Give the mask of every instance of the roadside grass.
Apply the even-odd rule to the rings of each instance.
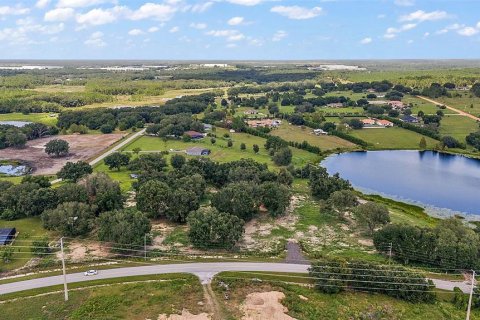
[[[276,277],[270,275],[266,276],[258,273],[253,276],[241,273],[227,272],[229,273],[221,273],[215,277],[212,288],[231,319],[242,317],[242,312],[240,308],[249,293],[259,292],[282,291],[286,296],[281,302],[288,310],[287,314],[297,319],[310,320],[377,319],[412,320],[460,320],[465,318],[465,311],[457,308],[450,302],[453,297],[452,293],[438,293],[439,301],[433,304],[423,303],[412,303],[389,297],[385,295],[349,291],[337,294],[325,294],[307,286],[303,283],[297,284],[289,284],[284,282],[293,282],[292,279],[288,280],[288,275],[280,274]],[[219,284],[219,280],[229,285],[229,301],[223,298],[224,289]],[[479,310],[473,310],[472,319],[480,316]],[[252,277],[263,281],[251,281]]]
[[[301,143],[306,140],[310,144],[318,147],[322,150],[328,150],[340,148],[354,148],[357,146],[350,142],[337,137],[336,136],[324,135],[316,136],[318,135],[313,134],[313,130],[309,128],[291,125],[287,123],[283,123],[279,128],[272,131],[271,134],[283,138],[284,140],[297,142]]]
[[[57,121],[57,114],[55,117],[51,117],[49,113],[32,113],[28,114],[16,113],[7,113],[3,114],[0,114],[0,121],[19,121],[36,122],[41,123],[52,126],[56,125]]]
[[[84,288],[70,291],[68,303],[63,301],[63,292],[54,293],[46,295],[6,302],[1,305],[3,317],[7,319],[70,319],[74,320],[103,319],[156,319],[161,314],[180,314],[184,308],[195,314],[206,311],[198,302],[203,301],[203,292],[198,279],[194,275],[178,274],[170,275],[158,275],[130,277],[69,284],[70,289]],[[0,296],[4,300],[29,295],[41,294],[54,290],[62,290],[62,285],[40,289],[21,292],[14,295]],[[100,287],[87,288],[95,285]]]
[[[0,220],[0,228],[10,228],[15,227],[18,233],[18,235],[12,245],[14,248],[14,253],[11,262],[7,263],[0,259],[0,270],[6,271],[7,270],[13,270],[19,268],[29,261],[28,260],[34,257],[30,251],[30,247],[35,240],[38,240],[44,237],[51,240],[54,234],[43,228],[40,217],[31,217],[10,221]],[[19,247],[27,247],[25,248],[17,248]]]
[[[465,116],[455,115],[445,115],[442,119],[439,127],[441,135],[447,135],[451,136],[455,138],[461,142],[466,143],[465,138],[469,133],[476,132],[480,130],[479,124],[474,120]]]
[[[427,148],[432,148],[439,142],[435,140],[412,131],[397,127],[393,127],[391,128],[367,129],[353,130],[349,133],[353,136],[362,139],[371,144],[369,149],[378,150],[386,150],[401,149],[414,150],[419,149],[419,143],[422,137],[425,137],[427,144]]]

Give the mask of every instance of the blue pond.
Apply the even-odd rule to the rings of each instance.
[[[476,220],[480,219],[480,160],[428,151],[370,151],[368,152],[356,152],[333,155],[325,159],[322,164],[330,174],[338,173],[344,178],[349,180],[354,187],[366,193],[379,194],[393,199],[415,203],[427,207],[429,212],[441,215],[456,213],[463,213],[469,215],[477,215]]]
[[[4,174],[10,176],[20,176],[24,175],[28,173],[29,169],[27,166],[23,165],[4,165],[0,164],[0,174]]]

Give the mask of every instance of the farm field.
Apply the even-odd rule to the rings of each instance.
[[[303,128],[285,123],[278,128],[272,131],[271,134],[283,138],[284,140],[291,141],[300,142],[306,141],[312,145],[316,146],[324,150],[328,150],[340,148],[355,148],[356,145],[348,141],[342,139],[335,136],[325,135],[316,136],[313,132],[313,130],[305,127]]]
[[[183,308],[196,315],[207,311],[204,305],[203,291],[197,278],[190,275],[172,274],[172,275],[141,277],[132,277],[120,279],[113,279],[113,281],[95,281],[81,286],[77,284],[70,285],[69,301],[65,303],[63,299],[63,292],[57,292],[42,296],[21,298],[16,301],[7,302],[2,304],[2,317],[9,319],[70,319],[74,320],[99,319],[164,319],[172,314],[181,314]]]
[[[28,141],[25,148],[21,149],[9,148],[3,149],[0,153],[0,160],[17,160],[28,163],[35,170],[34,175],[52,175],[57,173],[63,166],[66,162],[87,161],[94,156],[110,146],[123,137],[124,134],[97,134],[93,135],[64,135],[60,137],[69,143],[70,147],[70,151],[68,156],[60,158],[52,158],[44,152],[44,147],[47,142],[54,139],[59,139],[55,136]]]
[[[383,149],[418,149],[420,140],[423,136],[415,132],[397,127],[391,127],[393,128],[377,129],[364,129],[351,131],[350,134],[364,140],[372,145],[372,149],[382,150]],[[439,142],[435,140],[425,136],[427,143],[427,148],[432,148]]]

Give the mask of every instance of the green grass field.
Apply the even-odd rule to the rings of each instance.
[[[435,100],[446,104],[450,106],[471,114],[478,117],[480,116],[480,98],[474,96],[469,92],[460,92],[460,97],[454,97],[450,98],[446,97],[442,97],[435,99]]]
[[[410,95],[406,95],[402,100],[405,104],[411,104],[413,105],[412,112],[413,115],[417,115],[419,111],[422,111],[426,114],[436,114],[436,112],[441,109],[434,104]],[[444,114],[456,114],[456,112],[448,109],[443,109]]]
[[[36,122],[43,123],[47,125],[56,125],[57,121],[57,117],[51,117],[49,113],[37,113],[25,114],[27,115],[20,113],[9,113],[5,114],[0,114],[0,121],[23,121]]]
[[[170,275],[166,276],[133,277],[117,279],[113,281],[98,281],[86,283],[81,286],[105,285],[101,287],[86,287],[75,289],[76,285],[70,285],[69,302],[63,302],[63,291],[42,296],[24,298],[2,304],[2,319],[50,319],[54,320],[61,319],[83,320],[110,319],[158,319],[160,314],[180,314],[184,308],[195,314],[203,312],[205,307],[199,305],[198,302],[203,301],[203,291],[197,278],[190,275]],[[132,283],[123,283],[119,281],[126,281]]]
[[[370,129],[352,130],[350,134],[366,141],[372,145],[371,149],[418,149],[422,135],[415,132],[397,127],[391,127],[393,128],[375,129]],[[432,148],[439,142],[435,140],[425,136],[428,148]]]
[[[279,128],[272,131],[271,134],[283,138],[284,140],[291,141],[301,142],[306,141],[310,144],[318,147],[324,150],[329,150],[339,148],[354,148],[357,146],[350,142],[334,136],[322,135],[318,136],[314,134],[312,129],[306,127],[302,128],[298,126],[294,126],[287,123],[283,123]]]
[[[479,124],[474,120],[464,116],[451,115],[447,115],[442,118],[440,128],[440,133],[443,135],[448,135],[452,136],[460,141],[465,143],[465,137],[470,133],[475,132],[480,130]]]
[[[27,218],[11,221],[0,220],[0,228],[10,228],[15,227],[18,233],[18,236],[12,246],[14,247],[14,253],[11,262],[7,263],[0,260],[0,270],[12,270],[20,267],[26,263],[33,257],[28,246],[31,246],[33,241],[45,237],[49,239],[53,239],[54,233],[48,231],[43,228],[40,217],[30,217],[32,218]]]

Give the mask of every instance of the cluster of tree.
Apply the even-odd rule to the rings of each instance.
[[[312,195],[318,199],[327,200],[334,192],[342,190],[346,190],[351,189],[350,181],[340,178],[339,173],[330,176],[325,168],[311,165],[307,165],[302,171],[302,175],[308,174],[306,176],[309,180],[308,182],[310,189]]]
[[[280,166],[286,166],[290,164],[292,159],[292,152],[288,146],[288,142],[276,136],[271,136],[269,135],[265,144],[265,147],[269,152],[271,156],[274,163]]]
[[[464,143],[462,143],[455,138],[451,136],[443,136],[441,139],[441,143],[443,148],[458,148],[465,149],[466,147]]]
[[[278,101],[279,92],[296,91],[310,89],[314,89],[316,84],[317,83],[313,81],[305,80],[303,81],[291,82],[273,83],[257,85],[250,85],[236,86],[228,89],[227,93],[229,97],[234,97],[240,94],[251,94],[266,93],[269,97],[273,98],[273,94],[278,97],[273,101]]]
[[[480,150],[480,130],[479,132],[471,133],[466,137],[466,140],[469,145],[471,145],[478,150]]]
[[[386,99],[393,101],[401,101],[404,95],[403,93],[395,90],[391,90],[393,91],[388,92],[385,96]]]
[[[21,128],[9,125],[0,125],[0,149],[8,147],[14,147],[19,148],[24,147],[27,141],[40,138],[51,135],[55,135],[58,134],[58,130],[56,127],[52,127],[39,123],[30,123]]]
[[[321,84],[323,90],[330,91],[336,91],[334,90],[343,91],[350,90],[356,93],[360,93],[365,91],[369,89],[373,89],[377,92],[386,92],[390,90],[393,86],[393,84],[386,80],[381,81],[366,82],[346,83],[336,83],[338,84],[333,83]]]
[[[68,154],[69,150],[69,144],[67,141],[60,139],[51,139],[45,146],[45,151],[48,155],[58,157],[64,156]]]
[[[390,253],[390,243],[391,247],[392,258],[406,264],[415,263],[446,268],[474,269],[480,267],[480,237],[475,231],[464,225],[462,221],[456,218],[450,218],[439,222],[435,228],[420,227],[416,226],[399,224],[391,224],[374,233],[374,243],[376,248],[379,252]]]
[[[107,95],[162,95],[164,92],[164,82],[159,82],[143,80],[131,81],[119,81],[115,79],[111,79],[107,80],[100,80],[88,81],[85,87],[87,92],[93,92],[102,94]]]
[[[155,170],[140,170],[138,180],[135,186],[137,193],[137,208],[152,218],[164,217],[175,222],[188,222],[191,227],[198,228],[190,231],[190,236],[194,245],[205,246],[213,246],[220,245],[223,238],[225,246],[229,247],[238,240],[243,231],[243,223],[258,214],[261,206],[267,209],[271,216],[275,216],[283,214],[289,204],[290,194],[289,186],[293,180],[292,175],[286,170],[282,170],[278,173],[271,172],[266,165],[247,159],[226,163],[217,163],[207,159],[192,159],[186,160],[182,155],[175,155],[170,159],[173,170],[165,171],[166,163]],[[211,204],[214,210],[210,209],[200,208],[200,203],[206,196],[206,190],[207,184],[217,188],[216,192],[208,195],[211,199]],[[230,233],[222,228],[233,224],[237,225],[232,229],[241,231]],[[214,225],[204,225],[208,222]],[[220,225],[215,225],[215,220]]]
[[[480,82],[475,83],[472,87],[471,90],[470,90],[473,95],[477,97],[480,97]]]
[[[442,96],[450,96],[450,94],[446,88],[447,87],[445,87],[438,83],[432,83],[429,87],[425,88],[422,90],[422,94],[431,98],[438,98]]]
[[[387,266],[372,262],[362,261],[327,260],[315,262],[309,269],[310,276],[314,278],[316,288],[322,292],[333,294],[349,290],[378,293],[415,303],[431,303],[435,301],[435,295],[431,292],[434,288],[433,283],[422,275],[402,267]]]
[[[154,124],[148,127],[146,132],[149,134],[154,135],[161,137],[180,137],[187,131],[191,130],[199,132],[204,132],[204,128],[203,124],[199,121],[193,119],[191,114],[185,114],[181,114],[171,115],[163,117],[158,124]]]

